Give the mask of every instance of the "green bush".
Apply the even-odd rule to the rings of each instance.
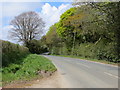
[[[31,40],[26,46],[28,47],[30,52],[32,53],[39,54],[43,53],[48,52],[47,47],[41,44],[42,43],[38,40]]]
[[[69,52],[66,46],[64,45],[61,49],[61,53],[59,54],[64,55],[68,55],[69,53]]]
[[[52,47],[51,52],[50,50],[51,54],[58,55],[67,55],[78,56],[86,58],[96,59],[101,60],[105,60],[111,62],[116,62],[114,63],[120,62],[120,59],[118,58],[117,57],[116,51],[115,49],[114,42],[109,42],[105,39],[101,39],[98,43],[92,43],[88,42],[84,43],[76,44],[74,49],[71,48],[70,51],[66,46],[66,45],[61,46],[63,47]]]
[[[3,68],[5,66],[7,66],[12,63],[20,63],[23,61],[19,61],[23,59],[20,59],[26,57],[29,53],[29,51],[27,47],[21,46],[20,45],[11,43],[7,41],[2,41],[2,64]]]
[[[68,49],[66,45],[64,45],[60,47],[53,46],[55,47],[52,47],[50,51],[52,53],[50,54],[57,55],[70,55],[71,54],[71,50],[69,48]]]
[[[94,43],[83,43],[78,46],[77,44],[74,50],[74,55],[79,56],[86,58],[91,58],[100,60],[104,60],[112,62],[116,62],[114,63],[119,62],[119,59],[115,57],[117,57],[116,54],[114,46],[114,43],[105,43],[104,40],[101,40],[100,42],[96,44]]]

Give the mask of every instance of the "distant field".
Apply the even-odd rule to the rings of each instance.
[[[26,58],[24,58],[22,63],[20,64],[10,64],[9,66],[2,69],[2,76],[3,74],[2,78],[3,86],[8,83],[12,82],[13,81],[25,80],[29,80],[34,78],[38,76],[40,74],[36,74],[39,73],[37,72],[43,70],[47,72],[48,71],[52,72],[56,71],[56,69],[54,65],[53,65],[51,61],[44,57],[39,55],[33,54],[28,55]]]

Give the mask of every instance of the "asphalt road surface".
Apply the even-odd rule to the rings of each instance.
[[[63,57],[47,55],[43,55],[46,57],[51,60],[52,60],[52,61],[57,68],[60,73],[70,85],[68,88],[118,88],[118,79],[120,79],[120,77],[118,75],[118,67],[116,66],[105,64],[103,64],[91,61],[77,59],[73,58]]]

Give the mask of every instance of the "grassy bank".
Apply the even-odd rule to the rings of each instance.
[[[68,57],[72,58],[76,58],[84,60],[95,61],[93,62],[98,62],[106,64],[109,64],[117,66],[120,65],[118,63],[110,62],[111,61],[102,60],[94,59],[81,57],[77,56],[65,55],[55,55],[55,56]]]
[[[2,73],[0,71],[0,87],[2,87]]]
[[[57,70],[56,69],[54,65],[53,65],[51,61],[44,57],[39,55],[33,54],[28,55],[25,59],[24,57],[21,64],[10,64],[9,66],[2,69],[2,78],[3,86],[7,84],[8,83],[9,83],[13,81],[25,80],[29,80],[38,76],[38,71],[44,70],[45,71],[49,71],[53,72]]]

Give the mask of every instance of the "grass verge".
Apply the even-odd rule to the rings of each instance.
[[[78,56],[73,56],[69,55],[71,56],[65,55],[55,55],[55,56],[68,57],[72,58],[76,58],[84,60],[95,61],[93,62],[98,62],[106,64],[109,64],[117,66],[120,64],[112,62],[111,62],[104,60],[100,60],[96,59],[86,58]]]
[[[2,87],[2,74],[0,70],[0,87]]]
[[[53,65],[51,61],[44,57],[39,55],[33,54],[28,55],[25,59],[24,57],[22,64],[10,64],[8,67],[2,68],[2,82],[3,86],[9,83],[14,81],[25,80],[32,80],[30,79],[34,78],[38,76],[37,72],[42,70],[49,71],[53,72],[57,70],[56,69],[54,65]]]

